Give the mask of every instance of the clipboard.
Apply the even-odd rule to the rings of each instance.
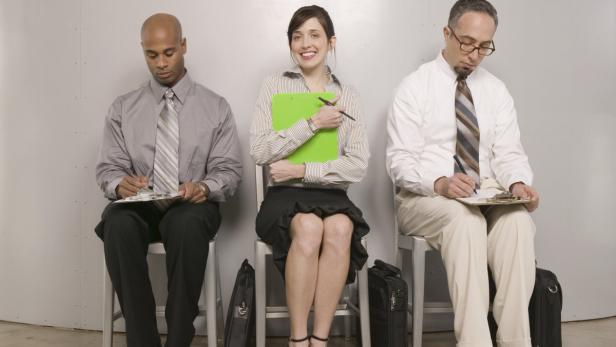
[[[112,203],[128,203],[143,202],[163,200],[173,200],[178,199],[181,197],[178,192],[170,193],[159,193],[155,192],[148,188],[142,189],[134,195],[123,199],[116,200]]]
[[[319,111],[323,104],[318,98],[321,97],[327,100],[331,100],[335,97],[334,93],[328,92],[321,93],[282,93],[273,95],[272,100],[272,125],[274,130],[277,131],[288,129],[300,119],[307,119]],[[325,162],[337,159],[339,154],[338,137],[337,128],[335,129],[326,129],[320,130],[310,139],[288,156],[286,159],[295,164],[300,164],[308,162]]]
[[[530,199],[523,199],[518,197],[514,197],[511,193],[502,190],[491,188],[493,189],[478,189],[476,194],[466,198],[457,198],[455,199],[465,204],[475,206],[498,205],[506,205],[525,204],[530,202]]]

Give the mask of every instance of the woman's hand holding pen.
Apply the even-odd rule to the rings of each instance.
[[[531,201],[525,204],[526,209],[530,212],[533,212],[538,207],[539,203],[539,194],[531,187],[527,185],[522,182],[518,182],[511,185],[510,191],[514,196],[529,200]]]
[[[286,160],[279,160],[269,165],[270,169],[270,174],[274,182],[278,183],[288,181],[294,179],[300,179],[304,177],[305,173],[305,164],[294,164]]]
[[[312,116],[311,119],[314,125],[318,129],[331,129],[339,127],[341,124],[343,115],[339,112],[344,110],[344,108],[339,106],[334,106],[324,105],[320,108],[319,112]],[[335,105],[335,103],[339,100],[339,96],[336,97],[330,102]]]
[[[462,198],[471,196],[473,193],[475,185],[475,182],[472,177],[469,176],[462,173],[457,173],[450,177],[446,177],[444,176],[436,180],[434,184],[434,191],[438,194],[444,196],[448,198]]]

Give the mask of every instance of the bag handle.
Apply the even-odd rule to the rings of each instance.
[[[401,270],[395,266],[387,263],[381,260],[377,259],[374,263],[374,267],[375,267],[387,273],[392,274],[392,275],[401,277]]]

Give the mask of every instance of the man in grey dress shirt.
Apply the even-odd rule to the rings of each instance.
[[[107,268],[116,291],[126,322],[127,346],[160,346],[155,315],[155,304],[149,279],[146,258],[149,243],[161,240],[165,245],[167,256],[168,294],[166,313],[168,331],[167,346],[189,346],[194,334],[193,321],[198,312],[198,304],[208,253],[208,244],[217,231],[220,223],[218,204],[233,195],[239,183],[241,172],[238,137],[231,109],[225,99],[193,81],[184,67],[186,44],[179,21],[169,14],[157,14],[150,17],[142,24],[141,39],[146,62],[153,78],[137,89],[117,98],[110,108],[105,124],[102,145],[96,170],[97,182],[107,197],[112,200],[133,196],[141,189],[160,186],[160,169],[155,168],[155,157],[163,152],[158,150],[162,136],[159,119],[171,111],[176,119],[175,142],[175,154],[171,156],[177,181],[173,183],[181,197],[169,206],[146,202],[119,204],[108,204],[95,231],[103,241]]]

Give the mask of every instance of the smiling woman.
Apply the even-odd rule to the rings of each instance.
[[[351,281],[367,259],[367,253],[360,241],[370,230],[361,212],[348,198],[346,190],[350,183],[359,182],[366,172],[369,153],[357,94],[348,86],[341,83],[326,64],[327,54],[334,49],[336,42],[332,20],[322,7],[308,5],[297,10],[290,21],[287,33],[290,51],[296,67],[290,71],[271,76],[266,80],[259,96],[251,130],[251,154],[258,165],[269,165],[271,183],[256,220],[256,230],[261,239],[272,246],[276,265],[284,275],[286,282],[286,298],[289,309],[291,330],[290,346],[326,346],[335,309],[346,280]],[[272,130],[272,96],[281,93],[307,93],[324,91],[337,95],[331,104],[325,104],[307,120],[302,117],[286,130],[276,131]],[[336,129],[339,146],[337,159],[323,162],[292,163],[285,159],[319,132],[327,129]],[[309,335],[307,329],[308,313],[314,303],[314,334]],[[354,115],[355,121],[342,117],[342,110]]]

